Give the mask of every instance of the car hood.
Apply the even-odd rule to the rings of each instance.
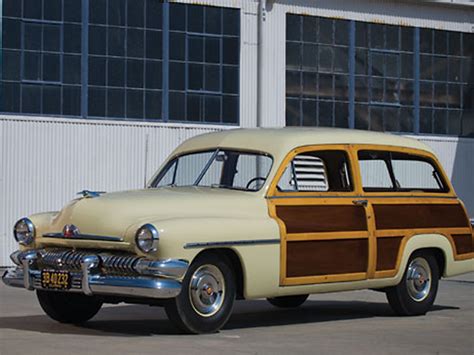
[[[267,212],[264,198],[253,192],[249,192],[219,188],[195,187],[165,187],[167,188],[135,190],[102,194],[100,197],[75,199],[66,206],[51,220],[51,224],[43,229],[43,233],[60,233],[66,224],[72,224],[78,228],[81,234],[87,234],[107,236],[124,236],[128,228],[133,225],[160,220],[191,217],[192,218],[207,217],[224,218],[257,218]]]

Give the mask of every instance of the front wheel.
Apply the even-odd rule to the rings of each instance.
[[[402,279],[398,285],[387,289],[386,294],[388,301],[390,305],[397,315],[406,316],[424,315],[430,310],[436,297],[438,287],[439,275],[439,268],[436,259],[431,253],[424,252],[420,252],[412,255],[408,261],[408,265]]]
[[[191,265],[183,281],[181,293],[175,298],[169,301],[165,306],[165,310],[170,320],[179,328],[185,332],[195,334],[216,332],[226,323],[231,314],[236,294],[236,289],[235,276],[226,257],[215,254],[206,254],[197,258]]]
[[[83,323],[95,316],[102,306],[102,302],[94,296],[89,296],[78,294],[49,291],[37,290],[37,297],[41,307],[49,317],[61,323],[71,323],[78,324]]]

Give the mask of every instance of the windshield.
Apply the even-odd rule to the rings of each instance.
[[[244,152],[222,149],[218,149],[212,151],[198,152],[184,155],[177,157],[168,163],[153,182],[150,187],[179,186],[204,186],[220,188],[226,188],[250,191],[257,191],[264,185],[272,164],[272,158],[262,153]]]

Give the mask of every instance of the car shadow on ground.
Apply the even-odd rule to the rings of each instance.
[[[45,315],[20,316],[12,317],[0,317],[0,329],[12,329],[53,334],[75,334],[99,336],[104,333],[122,336],[175,335],[182,333],[168,321],[163,308],[136,305],[125,305],[113,307],[105,307],[90,321],[82,325],[60,324],[50,319]],[[395,317],[394,313],[386,303],[354,301],[308,301],[301,307],[294,309],[281,309],[270,306],[265,300],[255,300],[253,301],[237,302],[233,314],[224,328],[228,330],[259,327],[278,326],[309,323],[330,322],[344,320],[380,317]],[[431,312],[446,310],[458,310],[458,307],[439,305],[434,305]]]

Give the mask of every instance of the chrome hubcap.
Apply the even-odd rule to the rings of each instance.
[[[431,286],[431,271],[430,267],[428,263],[424,258],[418,257],[411,261],[408,268],[406,283],[407,281],[407,288],[409,296],[415,301],[420,302],[427,298],[429,294]]]
[[[225,295],[225,286],[224,277],[221,271],[214,265],[203,265],[196,270],[192,276],[189,286],[189,295],[191,304],[194,310],[200,315],[204,317],[210,317],[217,313],[222,307]]]

